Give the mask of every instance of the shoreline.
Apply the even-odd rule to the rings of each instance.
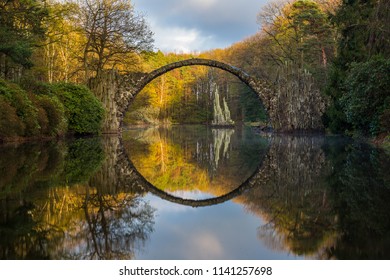
[[[288,136],[336,136],[347,137],[358,141],[360,140],[378,148],[383,149],[390,152],[390,134],[382,134],[375,137],[361,137],[357,138],[342,134],[338,134],[336,135],[328,133],[324,130],[324,131],[315,130],[311,131],[304,130],[288,131],[275,131],[268,127],[254,126],[245,124],[242,126],[246,126],[252,129],[257,134],[271,134],[281,136],[285,135]],[[0,138],[0,145],[15,145],[40,141],[46,142],[56,140],[63,140],[67,139],[88,137],[121,135],[123,130],[132,129],[140,129],[152,126],[158,127],[160,125],[148,125],[132,125],[124,126],[119,132],[101,132],[98,134],[81,135],[69,134],[53,136],[37,136],[23,137],[19,136],[11,137],[6,137]],[[231,128],[233,129],[237,126],[217,126],[201,124],[197,124],[196,125],[207,126],[217,129],[220,128]],[[174,124],[177,125],[195,125],[195,124]]]

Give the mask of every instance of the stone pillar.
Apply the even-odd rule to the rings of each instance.
[[[269,113],[275,130],[283,132],[304,131],[323,131],[322,116],[325,111],[325,101],[318,88],[316,88],[314,79],[311,74],[307,71],[300,69],[296,66],[291,64],[287,64],[280,68],[280,73],[276,83],[276,89],[274,94],[271,99]]]
[[[89,81],[89,87],[97,98],[101,101],[105,110],[105,117],[102,128],[102,132],[106,134],[115,134],[120,132],[120,124],[121,120],[120,115],[121,115],[118,109],[117,98],[119,91],[120,79],[120,75],[115,71],[104,71],[97,76]]]

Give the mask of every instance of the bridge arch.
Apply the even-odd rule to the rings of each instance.
[[[137,86],[138,92],[135,92],[137,95],[145,86],[158,77],[175,69],[181,68],[187,66],[207,66],[221,69],[230,73],[238,77],[241,81],[247,85],[252,88],[254,86],[255,80],[249,75],[240,69],[225,63],[218,61],[214,60],[197,58],[194,58],[171,63],[154,70],[148,74],[142,79],[138,82]]]
[[[220,69],[230,73],[234,75],[251,89],[252,89],[259,99],[265,106],[267,111],[269,110],[268,101],[270,89],[271,87],[265,82],[255,79],[241,69],[233,66],[226,63],[210,59],[196,58],[184,60],[165,65],[147,74],[143,74],[137,81],[133,81],[134,86],[129,92],[130,94],[126,97],[128,98],[123,107],[121,114],[122,118],[120,124],[121,127],[123,124],[123,117],[131,104],[131,102],[144,88],[147,85],[155,79],[175,69],[181,68],[187,66],[207,66]]]

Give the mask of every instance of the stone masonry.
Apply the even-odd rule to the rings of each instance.
[[[124,115],[132,101],[143,88],[154,79],[172,70],[186,66],[202,65],[222,69],[238,77],[244,83],[250,87],[260,98],[267,110],[269,109],[271,94],[271,86],[264,81],[259,81],[253,78],[240,69],[225,63],[213,60],[205,59],[195,58],[168,64],[149,73],[133,73],[129,75],[120,75],[114,71],[106,71],[100,74],[100,76],[90,80],[89,85],[90,89],[94,92],[98,99],[104,104],[106,115],[103,127],[103,133],[119,133],[123,122]]]

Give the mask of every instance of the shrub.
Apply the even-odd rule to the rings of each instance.
[[[352,124],[354,129],[364,134],[370,134],[375,135],[381,132],[388,132],[388,121],[384,121],[384,116],[388,115],[388,111],[390,108],[390,59],[386,59],[379,57],[375,57],[366,62],[352,64],[345,82],[346,93],[341,99],[346,115],[347,121]]]
[[[58,84],[52,85],[35,83],[34,86],[29,88],[29,94],[17,85],[0,79],[0,137],[31,136],[43,135],[52,136],[65,134],[68,130],[73,133],[82,134],[96,133],[100,129],[104,114],[103,106],[100,103],[86,87],[70,84]]]
[[[22,135],[24,134],[25,125],[24,124],[17,114],[16,109],[12,107],[8,100],[5,99],[5,97],[0,95],[0,138],[12,137]]]
[[[59,101],[57,97],[53,95],[52,96],[42,95],[36,95],[30,94],[31,98],[34,102],[39,111],[38,112],[38,121],[40,125],[41,129],[41,134],[52,136],[57,136],[65,134],[67,130],[67,121],[65,115],[65,110],[63,104]]]
[[[26,92],[19,87],[18,85],[11,83],[5,81],[0,79],[0,94],[9,102],[11,106],[15,108],[17,116],[21,119],[24,124],[25,128],[23,132],[20,136],[33,136],[39,134],[40,128],[38,121],[38,110],[31,101],[28,97]]]
[[[61,83],[57,84],[50,85],[51,92],[58,97],[60,101],[64,104],[65,110],[65,114],[68,120],[68,131],[78,134],[87,134],[96,133],[100,130],[104,115],[104,110],[101,104],[88,88],[78,85],[72,84]]]
[[[50,84],[42,82],[36,80],[36,76],[31,74],[32,73],[28,72],[24,74],[24,75],[21,79],[20,83],[20,87],[26,91],[31,93],[40,94],[50,95]]]
[[[40,134],[45,135],[49,135],[49,122],[48,117],[45,110],[41,107],[39,106],[37,107],[38,111],[37,116],[37,120],[39,124],[40,128]]]

